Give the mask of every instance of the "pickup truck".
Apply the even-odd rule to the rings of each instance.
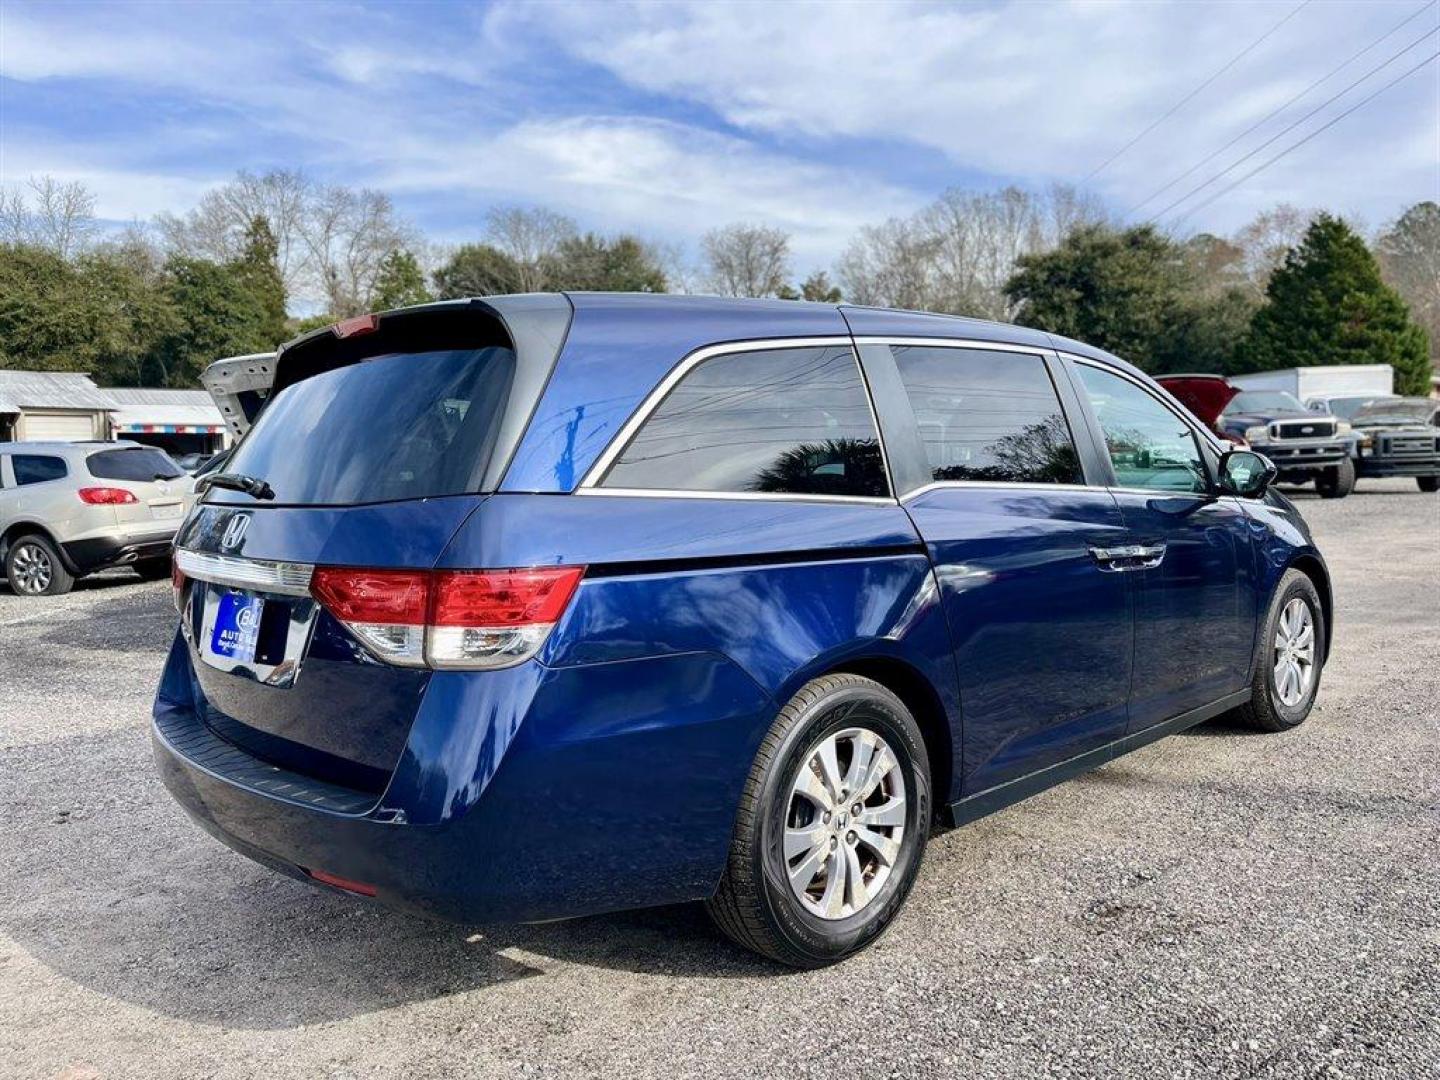
[[[1421,491],[1434,492],[1440,489],[1440,401],[1423,398],[1380,397],[1358,408],[1352,418],[1353,431],[1352,440],[1356,469],[1360,477],[1414,477]]]
[[[1350,424],[1330,414],[1308,409],[1287,391],[1263,389],[1245,390],[1235,386],[1222,376],[1213,374],[1165,375],[1156,380],[1210,428],[1226,440],[1250,447],[1266,456],[1277,466],[1280,482],[1298,484],[1313,482],[1322,498],[1344,498],[1354,489],[1357,467],[1349,451]]]

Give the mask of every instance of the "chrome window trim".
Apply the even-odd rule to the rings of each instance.
[[[902,503],[934,490],[945,489],[995,490],[1027,490],[1077,492],[1106,492],[1114,489],[1100,485],[1078,484],[1063,484],[1051,482],[960,480],[934,481],[913,489],[900,498]]]
[[[181,548],[175,551],[175,564],[185,576],[192,579],[225,586],[293,596],[310,596],[309,588],[314,565],[302,563],[251,559],[193,551]]]
[[[1041,357],[1054,354],[1054,350],[1046,346],[1026,345],[1004,342],[942,337],[920,337],[870,335],[855,338],[856,345],[927,346],[1025,353]]]
[[[575,494],[618,494],[624,497],[660,496],[669,497],[829,501],[894,504],[897,500],[871,391],[852,338],[848,335],[761,339],[723,343],[701,347],[682,358],[650,392],[593,463],[575,490]],[[638,431],[679,382],[698,365],[715,357],[748,352],[826,347],[843,346],[849,350],[857,370],[882,457],[882,467],[892,496],[837,496],[778,493],[685,491],[669,489],[604,488],[600,485],[609,469],[628,446]]]
[[[860,496],[770,492],[738,492],[690,490],[686,489],[583,487],[576,490],[573,494],[590,497],[653,498],[675,498],[721,500],[848,503],[853,504],[895,506],[899,500],[890,496]]]

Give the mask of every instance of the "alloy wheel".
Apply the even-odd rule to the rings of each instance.
[[[44,549],[33,543],[20,543],[12,556],[12,568],[17,589],[22,592],[33,595],[39,595],[49,588],[53,578],[53,567],[50,556]]]
[[[808,751],[791,785],[783,839],[784,860],[792,892],[810,914],[832,921],[851,916],[866,908],[881,891],[899,858],[907,817],[905,775],[896,756],[880,734],[864,728],[848,728],[828,734]]]
[[[1274,648],[1273,684],[1276,695],[1282,704],[1292,708],[1300,704],[1309,692],[1315,676],[1315,622],[1310,606],[1303,598],[1294,597],[1285,605],[1277,625]]]

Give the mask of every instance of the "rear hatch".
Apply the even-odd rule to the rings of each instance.
[[[407,572],[430,572],[460,525],[495,487],[549,373],[570,315],[563,297],[533,297],[433,306],[355,320],[298,340],[276,357],[274,384],[237,426],[246,433],[220,473],[263,481],[256,494],[211,486],[176,540],[182,620],[206,724],[219,736],[284,768],[360,790],[379,792],[394,768],[430,674],[392,627],[366,627],[347,617],[346,604],[373,579],[390,587]],[[338,600],[321,585],[339,573],[353,591]]]
[[[191,479],[165,452],[157,448],[140,446],[118,446],[91,453],[86,457],[86,469],[103,491],[128,491],[129,497],[101,496],[115,509],[117,521],[129,535],[159,534],[178,525],[184,511],[184,497],[191,487]]]

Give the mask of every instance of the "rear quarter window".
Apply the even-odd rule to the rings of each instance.
[[[68,472],[65,461],[58,456],[42,455],[15,454],[10,457],[16,486],[22,486],[65,478]]]
[[[883,497],[889,493],[879,441],[856,357],[848,345],[733,352],[707,358],[685,374],[639,428],[611,466],[600,486],[607,488],[726,493],[753,493],[861,497]]]
[[[136,447],[108,450],[90,455],[86,460],[86,467],[92,477],[99,479],[139,482],[149,482],[158,479],[174,479],[184,475],[183,471],[163,450]]]
[[[498,426],[515,374],[515,352],[506,346],[386,354],[331,369],[293,383],[276,393],[221,471],[263,478],[275,490],[275,503],[311,505],[356,504],[459,494],[477,490],[493,449]]]

